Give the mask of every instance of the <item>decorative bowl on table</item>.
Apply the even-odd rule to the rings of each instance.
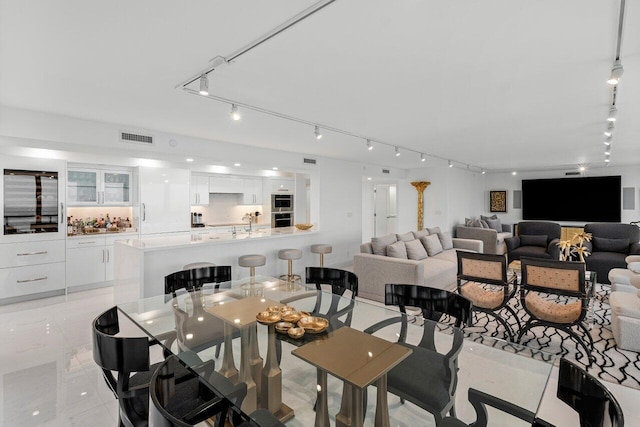
[[[292,311],[286,311],[282,312],[282,320],[286,322],[290,322],[295,323],[302,317],[301,314],[294,310],[290,310]]]
[[[279,312],[269,311],[261,311],[263,312],[259,312],[256,316],[256,319],[259,323],[267,325],[279,322],[281,320],[281,316]]]
[[[264,311],[271,312],[280,313],[281,311],[281,306],[270,306]]]
[[[282,313],[287,312],[296,311],[296,309],[294,307],[290,306],[280,306],[279,308]]]
[[[301,318],[298,322],[298,326],[304,328],[306,332],[315,334],[320,333],[326,330],[329,324],[328,320],[320,317],[311,316],[307,316]]]
[[[305,224],[294,224],[295,227],[300,230],[307,230],[313,227],[313,224],[308,224],[309,223]]]
[[[305,333],[305,329],[301,327],[293,327],[287,330],[287,332],[290,337],[293,338],[297,339],[302,337]]]
[[[290,322],[282,321],[284,322],[279,322],[275,324],[275,328],[277,332],[283,333],[287,333],[289,329],[293,328],[294,324]]]

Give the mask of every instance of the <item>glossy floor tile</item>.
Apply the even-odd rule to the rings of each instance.
[[[109,288],[99,289],[0,307],[0,427],[45,426],[117,426],[117,402],[103,380],[101,372],[92,359],[91,321],[100,313],[113,305],[113,290]],[[571,426],[576,420],[576,416],[554,397],[558,374],[553,371],[539,412],[542,417],[559,426]],[[397,397],[389,396],[389,403],[393,426],[434,425],[432,417],[410,403],[402,405]],[[628,425],[640,425],[640,417],[634,407],[640,399],[640,391],[606,383],[622,405]],[[283,380],[289,382],[287,389],[299,391],[288,396],[312,407],[316,395],[308,388],[316,379],[291,372]],[[474,414],[464,395],[459,395],[457,404],[459,417],[469,422],[474,421]],[[313,426],[313,411],[303,414],[298,414],[286,425],[295,426]],[[339,401],[342,388],[340,381],[330,378],[328,386],[330,400]],[[375,407],[374,390],[369,390],[370,396],[366,424],[371,426]],[[523,425],[507,417],[492,418],[492,425],[512,426]],[[153,349],[152,360],[159,360],[161,353]],[[487,373],[487,382],[491,377],[492,373]]]

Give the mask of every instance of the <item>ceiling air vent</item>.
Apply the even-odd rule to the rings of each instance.
[[[571,171],[573,172],[565,172],[565,176],[577,176],[581,175],[581,172],[575,171]]]
[[[385,174],[390,174],[390,170],[388,169],[382,169],[382,173]]]
[[[316,160],[316,159],[307,158],[303,158],[303,162],[307,164],[311,164],[315,165],[317,161]]]
[[[149,135],[145,135],[124,131],[120,131],[120,140],[124,142],[132,143],[145,144],[153,144],[154,142],[153,136]]]

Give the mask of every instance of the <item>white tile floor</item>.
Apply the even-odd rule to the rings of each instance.
[[[112,287],[94,290],[0,307],[0,426],[117,426],[117,405],[112,393],[106,386],[99,370],[92,359],[90,323],[95,316],[113,305],[113,294]],[[559,426],[577,425],[574,414],[555,398],[556,377],[553,373],[539,413],[543,418]],[[620,402],[625,413],[626,425],[640,427],[640,412],[634,408],[640,398],[640,391],[611,384],[607,384]]]

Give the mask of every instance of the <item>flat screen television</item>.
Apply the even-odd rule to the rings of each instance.
[[[587,222],[621,222],[621,176],[603,176],[594,177],[522,180],[522,212],[524,220],[541,220]]]

